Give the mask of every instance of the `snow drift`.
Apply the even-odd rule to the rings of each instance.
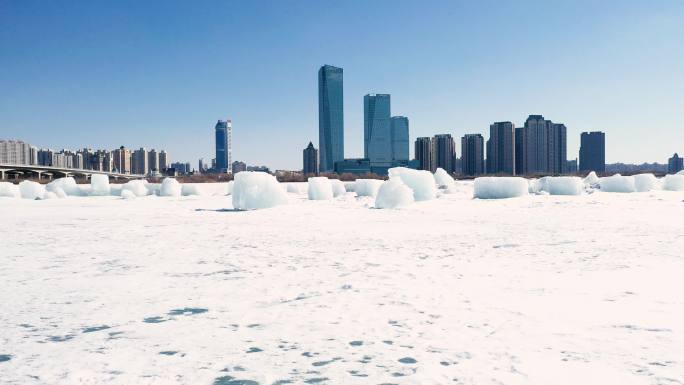
[[[331,181],[326,177],[309,177],[308,180],[308,200],[329,200],[333,198],[333,189]]]
[[[18,186],[10,182],[0,182],[0,197],[8,197],[17,198],[21,197],[21,194],[19,190]]]
[[[234,208],[240,210],[248,210],[268,208],[289,203],[287,195],[274,176],[263,172],[244,171],[236,174],[232,188],[232,203]]]
[[[663,180],[663,189],[669,191],[684,191],[684,174],[679,174],[674,175],[666,175]]]
[[[91,184],[90,195],[99,196],[105,196],[110,195],[110,191],[109,178],[107,175],[99,174],[91,174]]]
[[[600,178],[599,183],[600,189],[604,192],[608,192],[629,193],[636,192],[635,180],[633,176],[622,176],[619,174],[612,175],[614,176]]]
[[[45,195],[46,191],[44,186],[36,182],[30,181],[22,181],[18,186],[21,197],[25,199],[43,199]]]
[[[363,196],[367,196],[374,197],[377,195],[379,189],[383,182],[382,180],[370,179],[357,179],[354,184],[353,190],[359,197]]]
[[[176,179],[172,178],[166,178],[161,182],[160,192],[160,196],[175,197],[179,197],[181,194],[181,185]]]
[[[434,199],[437,194],[437,189],[435,179],[431,172],[423,170],[417,170],[401,167],[389,168],[389,175],[390,179],[399,179],[407,186],[412,189],[415,201],[422,201]]]
[[[404,184],[400,179],[396,178],[383,182],[378,191],[375,203],[375,207],[381,209],[390,209],[408,206],[414,202],[414,197],[413,190]]]
[[[657,190],[661,188],[661,184],[659,180],[652,174],[639,174],[634,176],[635,190],[638,192],[647,192],[653,190]]]
[[[524,178],[518,177],[480,177],[475,179],[474,186],[474,197],[482,199],[500,199],[524,196],[529,194],[529,184]]]

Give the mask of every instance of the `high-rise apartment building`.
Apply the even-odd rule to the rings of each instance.
[[[409,160],[409,121],[407,117],[401,116],[393,116],[391,119],[391,135],[392,157],[394,165],[407,163]]]
[[[558,174],[565,173],[567,169],[567,130],[565,125],[554,123],[540,115],[530,115],[527,119],[524,126],[515,130],[515,144],[516,174]]]
[[[159,166],[159,154],[155,149],[151,149],[148,153],[148,167],[150,172],[160,172],[161,170]]]
[[[684,169],[684,159],[681,157],[676,153],[672,157],[668,159],[668,173],[670,174],[674,174]]]
[[[31,164],[32,159],[31,148],[29,144],[19,140],[0,140],[0,164],[26,165]]]
[[[303,151],[303,174],[318,174],[319,170],[319,162],[318,151],[313,145],[310,141],[308,145]]]
[[[418,168],[421,170],[425,170],[435,172],[436,168],[435,150],[434,143],[433,139],[429,137],[418,137],[415,142],[415,146],[414,150],[415,154],[415,158],[418,163]]]
[[[163,150],[161,150],[159,154],[159,168],[161,172],[163,172],[168,168],[169,168],[170,163],[170,159],[167,153]]]
[[[330,172],[334,170],[334,165],[336,161],[342,161],[344,158],[344,130],[343,107],[343,69],[328,65],[324,65],[319,69],[318,76],[318,95],[319,117],[319,167],[321,172]]]
[[[434,136],[433,140],[434,156],[434,162],[433,169],[441,168],[451,174],[455,172],[456,156],[455,142],[451,134],[439,134]]]
[[[586,172],[593,171],[601,173],[605,172],[605,134],[602,132],[581,132],[581,143],[579,153],[579,171]]]
[[[514,175],[516,163],[515,144],[515,125],[511,122],[507,121],[505,122],[496,122],[490,125],[490,137],[486,144],[486,172],[489,174],[499,174]]]
[[[131,161],[131,151],[122,146],[120,148],[113,151],[113,166],[119,173],[124,174],[129,174],[132,172]],[[82,153],[80,161],[82,169],[83,160]]]
[[[481,134],[466,134],[461,139],[461,165],[462,169],[461,170],[463,175],[472,176],[480,175],[484,173],[484,139]]]
[[[148,153],[146,149],[142,148],[138,150],[133,151],[132,156],[132,174],[145,175],[149,173]]]
[[[219,172],[230,172],[230,166],[232,162],[232,121],[229,119],[225,121],[219,120],[218,121],[215,126],[215,138],[216,158],[217,168]]]

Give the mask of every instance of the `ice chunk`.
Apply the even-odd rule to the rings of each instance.
[[[272,207],[279,205],[287,204],[288,200],[286,192],[280,186],[277,180],[274,176],[264,172],[259,172],[243,171],[235,175],[234,183],[232,186],[232,201],[234,209],[245,210],[260,209]]]
[[[332,179],[329,181],[331,181],[333,192],[333,196],[336,197],[345,195],[346,191],[345,186],[342,182],[336,179]]]
[[[50,199],[58,199],[58,197],[56,193],[51,191],[46,191],[45,195],[44,195],[43,199],[47,200]]]
[[[328,200],[333,198],[333,189],[331,181],[325,177],[309,177],[308,180],[308,200]]]
[[[401,179],[395,178],[387,181],[383,182],[378,191],[375,203],[375,207],[381,209],[389,209],[403,207],[412,204],[414,201],[414,191],[404,184]]]
[[[388,170],[390,179],[394,179],[399,178],[406,185],[413,190],[414,197],[415,201],[423,201],[433,199],[436,197],[437,193],[435,178],[431,172],[424,170],[416,170],[403,167],[395,167]]]
[[[44,186],[36,182],[30,181],[23,181],[18,185],[21,197],[25,199],[33,199],[31,200],[39,199],[43,199],[45,195],[46,191]]]
[[[46,191],[50,191],[55,192],[58,188],[68,195],[73,196],[80,196],[84,194],[75,181],[74,177],[65,177],[56,179],[50,182],[46,186]]]
[[[181,195],[186,196],[196,195],[198,196],[203,195],[202,191],[198,185],[196,184],[182,184],[181,189]]]
[[[542,191],[540,181],[537,179],[529,179],[528,182],[528,192],[531,194],[538,194]]]
[[[345,190],[348,192],[355,192],[355,186],[356,182],[344,182]]]
[[[677,171],[676,175],[684,175],[684,170],[682,170],[678,172]]]
[[[0,197],[5,197],[20,198],[21,194],[18,186],[10,182],[0,182]]]
[[[547,192],[551,195],[581,195],[584,187],[582,179],[574,176],[560,176],[558,177],[544,177],[539,180],[539,191],[543,191]]]
[[[291,193],[300,194],[304,194],[308,187],[307,183],[304,183],[299,182],[295,183],[288,183],[287,186],[287,192]]]
[[[91,184],[90,195],[103,196],[110,195],[110,191],[109,180],[108,176],[103,174],[91,174]]]
[[[233,193],[234,183],[235,183],[234,180],[227,182],[227,190],[226,195],[231,195]]]
[[[480,177],[475,179],[474,186],[474,197],[482,199],[499,199],[525,196],[529,194],[529,185],[526,179],[519,177]]]
[[[666,175],[663,180],[663,189],[669,191],[684,191],[684,174],[677,174],[675,175]]]
[[[606,192],[632,193],[636,191],[635,181],[633,176],[622,176],[619,174],[612,175],[614,176],[600,178],[599,184],[601,191]]]
[[[176,179],[167,177],[162,181],[160,189],[160,196],[173,197],[179,197],[181,194],[181,185]]]
[[[134,195],[139,197],[148,195],[149,192],[144,181],[140,180],[131,180],[123,185],[121,189],[121,193],[123,197],[124,191],[131,191]]]
[[[593,186],[597,186],[599,183],[600,179],[594,171],[591,171],[584,179],[583,181],[585,185],[595,187]]]
[[[53,192],[57,198],[65,198],[68,196],[65,192],[61,187],[54,187],[52,190],[47,192]]]
[[[659,190],[661,187],[661,182],[652,174],[648,173],[646,174],[639,174],[634,176],[635,188],[637,192],[647,192],[653,190]]]
[[[455,180],[443,169],[441,168],[437,168],[436,172],[434,174],[434,178],[436,182],[437,185],[441,188],[447,189],[455,184]]]
[[[129,199],[134,199],[136,198],[136,194],[131,190],[127,189],[122,189],[121,194],[121,198],[124,199],[128,200]]]
[[[383,182],[382,180],[370,179],[357,179],[354,183],[354,190],[359,197],[364,196],[368,196],[375,197],[377,194],[379,189]]]

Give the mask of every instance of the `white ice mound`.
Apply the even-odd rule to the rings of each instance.
[[[529,179],[528,182],[528,193],[533,194],[538,194],[541,192],[541,188],[540,181],[537,179]]]
[[[684,170],[682,170],[678,172],[677,171],[676,175],[684,175]]]
[[[558,177],[543,177],[538,182],[539,190],[547,192],[550,195],[581,195],[584,187],[584,184],[581,178],[573,176],[560,176]]]
[[[633,176],[622,176],[619,174],[612,175],[614,176],[600,178],[599,183],[600,189],[604,192],[608,192],[629,193],[636,192],[635,180]]]
[[[308,180],[308,200],[328,200],[333,198],[333,189],[331,181],[326,177],[309,177]]]
[[[584,179],[583,181],[585,185],[590,186],[595,186],[599,184],[600,179],[594,171],[591,171]]]
[[[289,203],[287,195],[274,176],[264,172],[243,171],[236,174],[232,188],[232,203],[234,208],[240,210],[248,210],[268,208]]]
[[[357,182],[344,182],[345,190],[348,192],[355,192],[355,183]]]
[[[64,190],[60,187],[54,187],[52,191],[47,191],[54,193],[57,198],[67,198],[68,194],[66,194]]]
[[[45,195],[44,195],[43,199],[47,200],[52,199],[57,199],[59,198],[55,192],[50,191],[46,191]]]
[[[226,195],[231,195],[233,192],[234,184],[235,184],[234,180],[227,182],[227,190]]]
[[[474,197],[482,199],[500,199],[518,197],[524,196],[529,194],[529,186],[526,179],[519,177],[477,177],[474,182]]]
[[[73,177],[66,177],[62,178],[59,178],[52,181],[46,185],[46,190],[57,193],[56,189],[61,189],[65,194],[72,196],[78,196],[83,195],[81,190]]]
[[[136,198],[136,194],[133,191],[129,190],[122,190],[121,193],[121,198],[124,199],[128,200],[130,199],[134,199]]]
[[[447,189],[454,185],[455,181],[445,170],[441,168],[437,168],[436,172],[434,174],[434,178],[436,182],[437,185],[441,188]]]
[[[304,189],[308,187],[306,183],[288,183],[287,186],[287,192],[289,193],[302,194],[304,193]]]
[[[661,188],[661,184],[659,180],[652,174],[649,173],[645,174],[639,174],[634,176],[635,188],[637,192],[647,192],[653,190],[658,190]]]
[[[176,179],[172,178],[166,178],[161,182],[160,192],[160,196],[171,197],[179,197],[181,194],[181,185]]]
[[[435,179],[431,172],[423,170],[417,170],[401,167],[394,168],[390,168],[388,172],[390,179],[400,179],[407,186],[413,190],[414,197],[415,201],[422,201],[434,199],[437,193],[437,189]]]
[[[182,184],[181,189],[181,195],[184,196],[189,196],[194,195],[198,196],[203,195],[203,193],[199,186],[195,184]]]
[[[404,184],[400,179],[396,178],[383,182],[378,191],[375,203],[375,208],[382,209],[390,209],[408,206],[414,202],[414,197],[413,190]]]
[[[30,181],[22,181],[18,186],[20,192],[21,198],[34,200],[37,199],[43,199],[45,195],[46,191],[44,186],[36,182]]]
[[[122,197],[125,191],[131,191],[134,195],[139,197],[148,195],[148,190],[144,181],[140,180],[131,180],[123,185],[121,188],[121,193]]]
[[[336,197],[345,195],[346,191],[344,183],[339,180],[335,179],[331,179],[330,181],[331,181],[333,192],[333,196]]]
[[[663,179],[663,190],[672,191],[684,191],[684,174],[677,174],[675,175],[666,175]]]
[[[21,194],[19,190],[18,186],[10,182],[0,182],[0,197],[8,197],[17,198],[21,197]]]
[[[383,180],[371,179],[357,179],[354,183],[353,191],[360,197],[365,196],[375,197],[377,194],[380,187],[383,183]]]
[[[91,184],[90,195],[99,196],[105,196],[110,195],[110,191],[109,180],[108,176],[103,174],[91,174]]]

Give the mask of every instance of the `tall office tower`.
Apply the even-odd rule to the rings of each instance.
[[[203,173],[207,171],[207,164],[204,159],[205,158],[199,158],[198,163],[198,171],[201,173]]]
[[[303,151],[303,174],[318,174],[319,168],[319,162],[318,151],[313,145],[310,141],[308,145]]]
[[[0,164],[28,165],[31,161],[31,146],[27,143],[17,140],[0,140]]]
[[[392,166],[391,118],[390,95],[386,94],[369,94],[364,96],[364,157],[369,159],[372,171],[382,174],[386,173],[386,170]]]
[[[401,116],[391,117],[391,134],[392,156],[393,165],[407,164],[409,157],[409,122],[407,117]]]
[[[159,168],[161,172],[165,171],[170,165],[170,159],[167,153],[165,150],[161,150],[159,154]]]
[[[148,153],[148,165],[150,172],[158,172],[162,170],[159,167],[159,154],[155,149],[151,149]]]
[[[230,167],[232,159],[232,120],[227,120],[225,121],[219,120],[215,126],[216,155],[217,165],[218,172],[230,172]]]
[[[132,156],[132,173],[135,174],[144,175],[148,174],[149,170],[148,155],[147,150],[143,148],[139,148],[141,149],[133,151]]]
[[[421,170],[425,170],[435,172],[436,169],[435,148],[433,139],[429,137],[418,137],[415,142],[415,158],[418,162],[418,168]]]
[[[605,133],[599,131],[595,132],[581,132],[581,142],[579,154],[579,171],[585,172],[592,171],[601,173],[605,172]]]
[[[118,149],[114,150],[113,155],[113,166],[119,173],[124,174],[129,174],[132,172],[131,161],[131,151],[122,146]],[[83,168],[83,164],[84,160],[83,158],[83,154],[79,154],[81,155],[81,168]]]
[[[462,154],[461,161],[462,173],[463,175],[472,176],[480,175],[484,173],[484,139],[481,134],[465,134],[461,140],[461,146]]]
[[[451,174],[455,172],[456,154],[454,138],[449,134],[438,134],[433,137],[434,159],[433,169],[441,168]]]
[[[343,69],[328,65],[324,65],[319,69],[318,76],[318,95],[319,117],[319,168],[321,172],[333,172],[335,161],[342,161],[344,158],[344,130],[343,107]]]
[[[672,157],[668,159],[668,173],[670,174],[674,174],[684,169],[684,159],[680,157],[679,157],[677,153],[675,153]]]
[[[515,125],[511,122],[496,122],[490,125],[490,137],[487,143],[487,156],[486,160],[487,164],[486,171],[489,174],[502,174],[511,175],[515,174],[516,157],[515,150]]]
[[[527,119],[523,128],[515,131],[516,173],[521,175],[530,174],[558,174],[567,172],[567,130],[564,124],[558,124],[546,119],[540,115],[530,115]]]

